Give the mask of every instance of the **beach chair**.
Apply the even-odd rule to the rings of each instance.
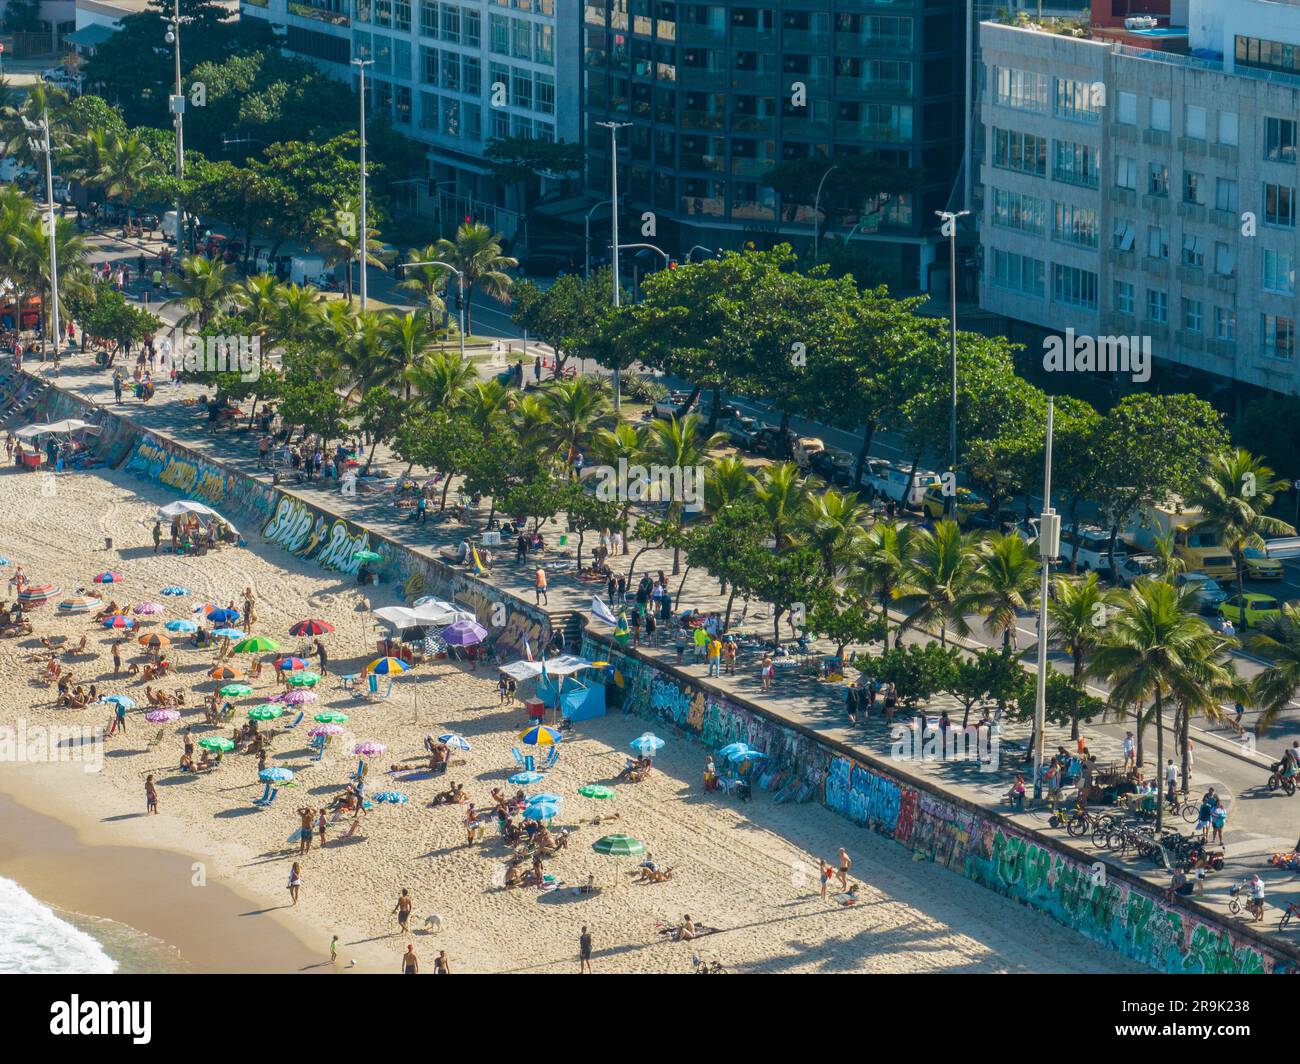
[[[326,736],[312,736],[308,744],[309,747],[313,752],[310,760],[317,761],[322,760],[326,742]]]
[[[559,746],[553,745],[550,749],[544,762],[541,767],[543,771],[551,769],[557,763],[559,756]]]
[[[264,809],[270,806],[274,801],[278,793],[278,789],[267,782],[264,794],[260,797],[253,800],[253,804],[259,808]]]
[[[521,768],[525,768],[525,759],[523,754],[519,751],[517,747],[512,747],[511,752],[518,766]]]
[[[157,746],[162,742],[164,735],[164,729],[160,728],[152,739],[148,740],[147,747],[151,749]]]
[[[300,711],[297,717],[292,722],[285,726],[284,731],[293,730],[301,723],[305,715],[305,711]]]
[[[531,755],[525,755],[524,762],[524,766],[527,771],[535,771],[534,757]]]

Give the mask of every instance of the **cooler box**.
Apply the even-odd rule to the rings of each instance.
[[[524,706],[530,720],[541,722],[544,718],[545,710],[545,706],[542,700],[538,698],[529,698],[524,701]]]

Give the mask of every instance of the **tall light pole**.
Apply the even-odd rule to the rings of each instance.
[[[584,280],[590,277],[590,222],[592,214],[600,207],[603,206],[603,201],[598,201],[586,213],[584,221],[585,242],[584,245]]]
[[[596,124],[602,127],[609,128],[611,136],[611,194],[612,238],[611,242],[612,262],[612,301],[615,308],[620,307],[620,285],[618,217],[617,139],[617,130],[631,125],[631,122],[604,121]],[[612,383],[615,411],[621,410],[621,381],[620,372],[616,364],[612,374]]]
[[[183,117],[185,106],[181,73],[179,0],[173,0],[173,14],[165,38],[167,42],[173,45],[174,57],[174,91],[169,102],[174,121],[176,158],[175,170],[178,183],[175,213],[176,217],[175,232],[178,270],[184,255],[184,215],[180,185],[184,172]]]
[[[820,180],[816,191],[814,207],[814,264],[819,260],[820,214],[820,196],[825,182],[831,173],[839,168],[837,163],[827,169]]]
[[[359,287],[360,311],[365,312],[367,303],[367,268],[368,246],[366,150],[366,116],[365,69],[374,60],[352,59],[352,65],[358,66],[360,76],[359,87],[360,109],[360,186]],[[463,348],[463,329],[462,331],[462,350]]]
[[[1041,776],[1044,740],[1047,657],[1048,603],[1051,562],[1059,555],[1060,518],[1051,506],[1051,482],[1054,400],[1049,396],[1047,412],[1044,485],[1044,508],[1040,516],[1038,541],[1041,571],[1038,629],[1036,690],[1033,757],[1034,773],[1034,797],[1037,801],[1042,795],[1042,781]]]
[[[464,289],[464,274],[462,270],[442,260],[428,260],[401,264],[400,269],[404,270],[410,267],[435,265],[440,266],[454,273],[458,278],[460,338],[459,343],[460,354],[463,362],[465,351],[465,325],[466,303]]]
[[[57,353],[61,345],[61,331],[59,315],[59,297],[57,263],[55,206],[52,183],[52,149],[48,110],[44,110],[39,124],[23,116],[24,127],[31,134],[40,133],[42,138],[38,149],[44,153],[48,210],[46,225],[48,237],[51,287],[50,314],[54,352]],[[29,138],[29,146],[36,147],[35,138]]]
[[[971,212],[964,210],[957,212],[935,211],[942,220],[941,232],[949,238],[950,252],[950,346],[951,368],[950,421],[950,468],[954,479],[953,492],[945,497],[945,516],[951,516],[955,502],[955,479],[958,463],[957,440],[957,347],[956,262],[956,233],[957,221]]]

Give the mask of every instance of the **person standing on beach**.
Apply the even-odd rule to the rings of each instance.
[[[120,702],[116,704],[116,713],[113,732],[120,730],[124,736],[127,730],[126,725],[126,705]]]
[[[591,967],[592,945],[592,937],[586,925],[582,925],[579,941],[580,953],[580,973],[594,974]]]
[[[317,822],[317,826],[319,838],[319,847],[323,850],[326,842],[327,820],[326,808],[323,805],[318,812]]]
[[[294,862],[291,868],[287,885],[292,901],[292,905],[296,907],[299,899],[299,894],[302,884],[302,879],[300,866],[298,862]]]
[[[153,774],[149,774],[146,778],[145,785],[145,790],[147,806],[147,814],[158,814],[158,797]]]
[[[539,565],[535,573],[535,599],[538,604],[544,603],[548,603],[547,592],[547,577],[544,568]]]
[[[114,676],[117,676],[122,671],[122,663],[120,653],[120,640],[113,643],[111,649],[112,658],[114,670]]]
[[[435,970],[434,974],[450,974],[449,961],[445,950],[441,950],[435,960]]]
[[[819,859],[820,865],[821,895],[822,900],[826,898],[828,885],[834,874],[832,869],[828,863],[823,859]]]
[[[417,955],[415,954],[413,944],[408,944],[406,951],[402,957],[402,974],[418,974],[419,968],[419,963]]]
[[[298,808],[297,812],[300,817],[299,848],[299,855],[309,852],[313,833],[315,810],[310,807],[305,806]]]
[[[322,676],[327,675],[327,670],[328,658],[326,649],[322,641],[318,638],[315,642],[315,649],[319,663],[319,671]]]
[[[152,534],[155,555],[159,553],[162,535],[161,521],[156,519],[153,527]]]
[[[846,850],[842,846],[838,852],[839,862],[839,876],[841,883],[843,889],[847,890],[848,886],[847,878],[852,862]]]
[[[412,914],[413,900],[407,888],[403,888],[392,912],[397,916],[399,932],[409,933],[409,922]]]
[[[330,949],[330,960],[331,964],[337,963],[337,948],[339,941],[337,934],[336,934],[331,938]]]

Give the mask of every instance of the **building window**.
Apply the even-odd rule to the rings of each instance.
[[[1137,98],[1135,93],[1121,92],[1118,94],[1117,117],[1118,124],[1128,126],[1137,126]]]
[[[523,109],[532,110],[532,76],[530,71],[517,69],[513,71],[511,100],[512,106]]]
[[[1238,185],[1236,180],[1221,177],[1216,179],[1216,197],[1215,206],[1217,210],[1236,213],[1237,209],[1237,193]]]
[[[1230,308],[1214,307],[1214,324],[1215,340],[1229,342],[1235,341],[1235,312]]]
[[[393,18],[394,28],[400,31],[409,32],[411,28],[411,20],[412,14],[410,0],[394,0],[393,7]],[[409,99],[407,111],[409,123]]]
[[[992,252],[993,265],[992,282],[994,286],[1041,297],[1044,292],[1044,266],[1043,261],[994,248]]]
[[[1097,308],[1097,273],[1059,264],[1053,264],[1053,299],[1057,302],[1092,309]]]
[[[1235,246],[1219,243],[1215,243],[1215,273],[1222,276],[1235,276],[1236,252]]]
[[[1191,204],[1204,205],[1205,199],[1203,175],[1189,171],[1184,171],[1183,180],[1183,202]]]
[[[1238,145],[1238,115],[1233,112],[1218,112],[1218,130],[1217,139],[1219,144],[1234,146]]]
[[[478,142],[482,141],[482,113],[480,107],[476,104],[462,104],[462,115],[464,130],[464,138],[471,141]]]
[[[420,7],[420,30],[422,35],[433,38],[438,37],[438,4],[429,0],[422,0]]]
[[[398,84],[395,88],[394,111],[394,121],[399,124],[406,125],[411,124],[412,110],[412,93],[410,87]]]
[[[1149,226],[1148,231],[1148,241],[1147,256],[1154,259],[1166,260],[1169,256],[1169,237],[1168,230],[1159,226]]]
[[[443,4],[441,8],[441,39],[447,42],[460,43],[460,8],[449,4]]]
[[[1168,297],[1166,292],[1155,290],[1147,289],[1146,315],[1147,319],[1155,323],[1162,324],[1168,323]]]
[[[1044,231],[1045,212],[1043,200],[1036,197],[994,188],[993,193],[993,225],[1040,234]]]
[[[1149,174],[1148,191],[1151,195],[1167,197],[1169,192],[1169,172],[1167,164],[1159,163],[1150,163],[1149,168]]]
[[[420,49],[421,63],[421,82],[425,84],[434,85],[438,84],[438,50],[423,45]]]
[[[548,23],[533,23],[534,43],[533,57],[536,62],[546,64],[554,64],[554,27]]]
[[[1041,74],[994,66],[993,71],[994,96],[997,105],[1016,109],[1045,113],[1048,108],[1049,78]]]
[[[469,95],[476,96],[481,96],[481,83],[482,79],[481,62],[480,57],[462,53],[462,91]]]
[[[1263,350],[1266,357],[1281,360],[1290,361],[1294,353],[1294,322],[1292,318],[1263,314],[1261,318],[1262,324]]]
[[[1054,238],[1060,241],[1090,248],[1098,248],[1097,214],[1095,210],[1056,202],[1054,209]]]
[[[1294,260],[1292,254],[1265,248],[1262,253],[1262,287],[1267,291],[1288,295],[1294,294]]]
[[[1045,138],[1017,131],[995,128],[993,129],[994,149],[994,167],[1014,170],[1038,176],[1046,176],[1047,142]]]
[[[545,114],[555,114],[555,80],[553,76],[538,73],[535,80],[536,102],[536,109]]]
[[[1099,150],[1087,145],[1056,140],[1054,144],[1054,154],[1053,177],[1057,181],[1089,188],[1098,188]]]
[[[461,82],[460,53],[444,51],[441,56],[441,86],[446,89],[459,92],[462,86]]]
[[[1292,163],[1296,162],[1296,121],[1271,117],[1265,117],[1265,140],[1264,159]]]
[[[1279,184],[1264,184],[1265,213],[1265,224],[1294,228],[1295,223],[1295,191],[1293,187]]]
[[[1153,98],[1150,102],[1150,130],[1169,132],[1171,127],[1171,114],[1170,101],[1166,99]]]
[[[434,94],[426,92],[420,92],[420,125],[421,129],[436,130],[440,128],[440,106],[439,97]]]
[[[1129,282],[1114,280],[1113,285],[1113,297],[1114,307],[1117,312],[1132,315],[1134,310],[1134,285]]]
[[[479,12],[471,9],[464,9],[462,13],[462,21],[461,26],[462,32],[461,43],[467,47],[476,49],[481,47],[481,16]]]
[[[1117,218],[1114,225],[1113,238],[1113,246],[1115,250],[1126,252],[1132,251],[1135,243],[1136,227],[1132,221]]]
[[[1183,329],[1188,332],[1199,333],[1203,330],[1203,304],[1199,301],[1182,298],[1182,311]]]
[[[1100,102],[1104,97],[1104,87],[1099,83],[1088,82],[1058,78],[1056,82],[1055,115],[1070,120],[1097,123],[1100,119],[1101,111]]]
[[[532,23],[521,19],[512,19],[511,23],[512,39],[512,49],[511,54],[515,59],[532,60]]]
[[[1270,40],[1236,35],[1235,40],[1235,56],[1237,64],[1293,74],[1300,74],[1300,50],[1291,44]]]
[[[1190,234],[1184,234],[1182,254],[1182,265],[1197,269],[1204,268],[1204,243],[1201,237]]]
[[[1207,113],[1204,107],[1189,104],[1185,106],[1184,123],[1184,135],[1190,138],[1200,140],[1206,140],[1206,121]]]
[[[509,34],[509,20],[504,16],[495,13],[490,15],[490,49],[493,54],[508,55],[510,39]]]

